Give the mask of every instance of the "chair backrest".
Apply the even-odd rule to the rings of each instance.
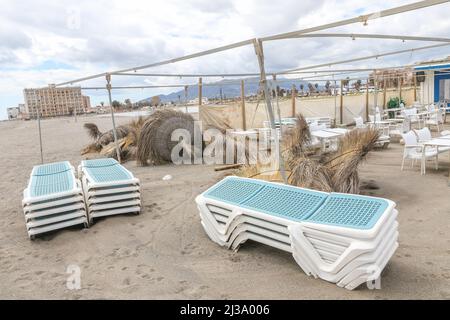
[[[356,126],[357,127],[363,127],[364,125],[364,121],[362,117],[360,116],[355,118],[354,118]]]
[[[403,119],[402,128],[402,132],[405,133],[411,130],[411,120],[407,117],[405,117],[404,121]]]
[[[417,144],[417,138],[416,134],[412,131],[410,131],[401,135],[404,141],[405,145],[405,147],[410,146],[418,145]]]
[[[319,124],[318,121],[313,121],[313,122],[309,124],[309,126],[310,132],[326,129],[327,129],[327,125],[325,124]]]
[[[373,115],[369,115],[369,120],[372,122],[376,121],[375,120],[375,116]]]
[[[414,130],[414,131],[417,135],[419,139],[419,141],[427,141],[432,139],[432,136],[430,131],[429,128],[425,127],[419,130]]]
[[[375,119],[378,123],[378,121],[382,121],[382,118],[380,112],[377,112],[375,116]]]

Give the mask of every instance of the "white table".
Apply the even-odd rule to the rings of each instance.
[[[325,151],[326,147],[326,141],[329,140],[336,139],[344,134],[340,133],[332,132],[328,131],[331,129],[327,129],[325,130],[319,130],[311,132],[311,136],[318,138],[321,142],[322,146],[322,151]]]
[[[334,133],[338,134],[343,135],[347,134],[349,131],[348,129],[340,128],[334,128],[330,129],[324,129],[323,131]]]
[[[448,138],[438,137],[422,143],[423,147],[422,152],[421,169],[421,173],[422,175],[426,173],[426,169],[425,164],[426,166],[426,160],[425,155],[427,146],[428,147],[437,147],[437,148],[441,147],[450,148],[450,138]],[[446,150],[449,151],[450,151],[450,150]]]

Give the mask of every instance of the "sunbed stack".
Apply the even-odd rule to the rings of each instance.
[[[22,202],[28,234],[30,238],[34,238],[36,235],[77,225],[87,225],[88,223],[83,194],[80,181],[75,178],[74,169],[68,161],[37,166],[33,168],[28,185],[23,194],[24,198]]]
[[[256,241],[291,253],[296,261],[306,274],[331,282],[351,290],[368,281],[377,279],[397,248],[398,230],[397,213],[394,202],[384,199],[355,195],[327,193],[258,180],[234,177],[228,177],[211,188],[197,198],[202,224],[209,237],[218,244],[234,250],[248,240]]]
[[[86,160],[82,162],[78,169],[78,174],[81,179],[90,222],[95,218],[114,215],[132,213],[139,214],[141,210],[141,201],[140,184],[139,179],[135,178],[132,173],[113,159],[99,159],[95,160]]]

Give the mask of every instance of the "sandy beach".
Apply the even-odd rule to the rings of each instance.
[[[370,290],[364,286],[354,291],[347,291],[327,282],[307,277],[289,254],[263,245],[249,242],[236,253],[220,247],[209,240],[202,228],[194,199],[199,194],[221,179],[226,173],[216,173],[211,166],[178,166],[138,167],[134,161],[124,164],[141,180],[143,193],[143,213],[138,216],[125,215],[100,219],[89,230],[76,227],[47,235],[32,242],[28,239],[21,206],[22,192],[26,186],[33,165],[39,164],[39,144],[36,121],[0,122],[1,170],[0,195],[1,199],[0,220],[0,299],[417,299],[450,299],[450,241],[449,224],[450,202],[448,182],[449,155],[442,155],[438,172],[429,164],[426,176],[421,176],[418,166],[399,171],[403,146],[392,142],[389,149],[371,153],[367,161],[361,168],[361,176],[364,181],[374,180],[381,189],[371,191],[370,195],[389,198],[396,202],[399,211],[400,247],[383,273],[380,290]],[[79,117],[76,123],[73,118],[62,118],[42,121],[45,162],[68,160],[76,167],[83,158],[79,151],[90,141],[82,126],[87,122],[96,122],[102,130],[110,129],[110,117]],[[81,290],[67,290],[67,268],[70,264],[81,267]],[[129,118],[117,117],[119,123],[127,122]],[[165,175],[171,175],[173,180],[163,181]]]

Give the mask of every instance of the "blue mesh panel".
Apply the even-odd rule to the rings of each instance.
[[[98,159],[90,160],[86,160],[82,162],[82,166],[85,167],[95,168],[98,167],[106,167],[116,165],[120,163],[114,159],[110,158],[107,158],[103,159]]]
[[[99,167],[89,167],[85,169],[89,174],[92,178],[94,182],[98,183],[115,182],[133,179],[133,177],[125,168],[120,165],[111,165],[113,166]]]
[[[37,166],[33,168],[33,176],[38,176],[51,175],[64,172],[70,170],[71,170],[71,168],[70,163],[66,161],[67,162],[61,162],[48,164]]]
[[[272,215],[280,216],[291,220],[300,221],[305,219],[315,212],[328,196],[328,195],[317,192],[279,185],[267,185],[255,195],[242,203],[242,206],[247,207],[254,210],[263,212]]]
[[[377,222],[388,206],[388,201],[381,199],[376,199],[353,195],[332,194],[320,209],[307,220],[316,223],[332,225],[358,229],[371,229]]]
[[[221,182],[204,194],[205,197],[214,199],[268,214],[278,216],[297,221],[303,220],[309,216],[324,202],[328,195],[323,193],[301,189],[295,187],[275,184],[259,180],[249,180],[238,178],[228,178]]]
[[[212,198],[221,201],[227,202],[235,205],[239,204],[246,199],[251,196],[256,192],[264,186],[258,181],[252,181],[236,178],[231,178],[223,180],[205,194],[205,197]]]
[[[65,172],[49,175],[33,176],[31,182],[30,194],[32,197],[36,197],[65,192],[72,190],[74,182],[73,172],[70,170]]]

